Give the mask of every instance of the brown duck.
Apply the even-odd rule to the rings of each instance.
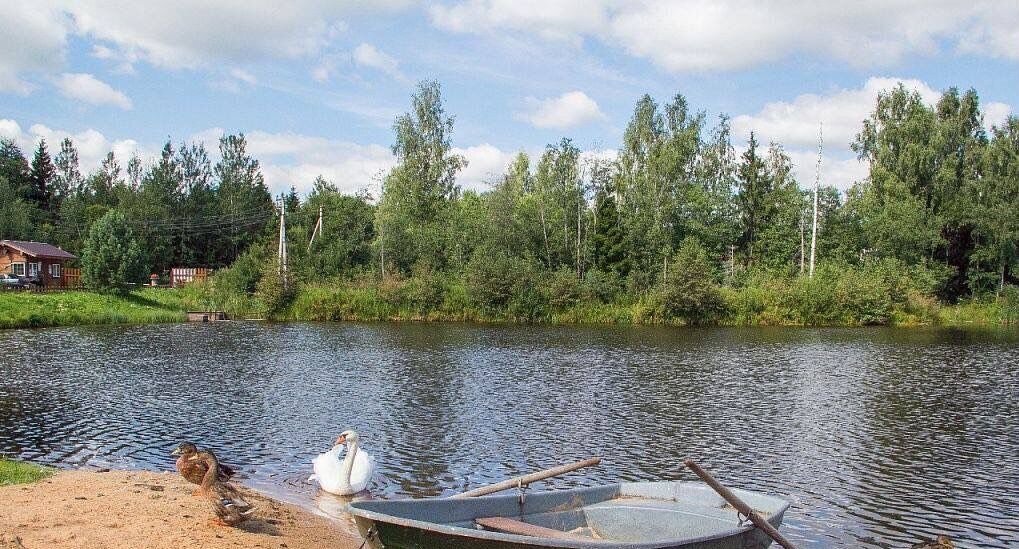
[[[190,442],[182,442],[173,451],[170,455],[179,456],[175,464],[176,469],[185,479],[194,484],[201,484],[207,471],[207,466],[204,460],[191,460],[191,458],[199,453],[198,447]],[[222,482],[228,481],[236,472],[230,467],[223,464],[219,464],[218,480]]]
[[[225,526],[236,526],[249,519],[256,509],[243,499],[236,488],[220,479],[222,473],[218,461],[212,452],[204,450],[193,454],[188,458],[188,462],[202,463],[205,470],[204,476],[195,494],[206,498],[211,504],[217,518],[214,523]]]

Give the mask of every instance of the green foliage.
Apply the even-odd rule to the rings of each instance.
[[[371,244],[375,237],[374,220],[375,214],[373,206],[367,201],[366,196],[353,196],[342,194],[335,185],[320,177],[315,180],[311,193],[305,202],[292,211],[296,212],[293,219],[304,228],[309,241],[317,223],[319,212],[323,212],[321,231],[309,247],[305,248],[305,240],[293,239],[299,245],[291,249],[291,255],[299,258],[303,253],[307,258],[292,263],[300,270],[305,279],[326,279],[348,273],[356,268],[370,263],[372,259],[372,249]]]
[[[29,204],[25,202],[18,196],[15,188],[10,184],[6,178],[0,175],[0,239],[26,240],[31,239],[35,231],[33,226],[34,208]]]
[[[545,295],[544,300],[551,311],[559,312],[567,310],[576,306],[580,303],[583,296],[583,290],[581,281],[577,279],[576,273],[568,269],[561,269],[548,275],[543,287]]]
[[[1001,320],[1002,323],[1012,325],[1019,324],[1019,286],[1010,286],[1003,287],[997,299],[1002,311]]]
[[[93,225],[85,242],[81,257],[83,283],[89,288],[101,291],[125,291],[127,283],[143,281],[145,275],[144,258],[131,229],[126,223],[123,215],[116,211],[110,211]]]
[[[280,264],[276,258],[264,263],[256,289],[256,295],[263,305],[267,317],[271,319],[281,319],[297,293],[297,282],[288,274],[280,274]]]
[[[223,136],[215,163],[201,144],[168,142],[152,164],[108,155],[93,173],[81,174],[75,144],[66,138],[51,161],[45,142],[38,143],[30,165],[14,142],[0,139],[0,238],[47,240],[82,256],[88,283],[97,288],[119,288],[144,276],[133,267],[144,264],[163,276],[173,266],[219,267],[211,282],[185,287],[181,299],[209,308],[281,318],[443,319],[760,324],[915,324],[955,318],[1008,317],[1009,289],[1019,278],[1019,118],[985,132],[977,93],[948,89],[934,106],[901,86],[881,94],[852,146],[870,170],[843,195],[829,183],[818,190],[818,267],[814,277],[800,276],[810,240],[811,197],[793,177],[792,161],[779,144],[762,145],[752,133],[748,149],[738,159],[728,118],[722,115],[711,129],[680,93],[660,103],[647,94],[637,101],[616,158],[584,154],[570,138],[557,139],[534,161],[522,152],[486,191],[460,190],[455,180],[467,161],[452,148],[453,116],[446,112],[438,83],[421,82],[411,99],[411,108],[393,123],[396,167],[382,176],[382,196],[342,194],[336,184],[319,177],[305,199],[292,187],[278,197],[287,210],[288,252],[295,277],[307,286],[292,297],[279,286],[268,251],[275,247],[279,220],[258,161],[248,153],[244,135]]]
[[[586,272],[582,284],[582,291],[586,300],[604,303],[611,303],[622,293],[623,287],[623,280],[616,272],[591,269]]]
[[[689,236],[681,245],[671,262],[672,266],[658,292],[656,297],[659,318],[669,320],[679,319],[688,324],[699,324],[711,322],[717,319],[723,311],[723,302],[721,294],[714,282],[709,262],[705,250],[695,238]]]
[[[14,141],[8,138],[0,138],[0,178],[4,179],[12,186],[19,197],[27,201],[31,194],[30,168],[28,162],[23,155],[21,150]]]
[[[444,266],[450,258],[446,252],[451,216],[450,200],[457,197],[458,189],[455,184],[455,175],[467,164],[463,156],[452,153],[451,136],[454,118],[445,114],[439,84],[426,81],[420,83],[412,101],[412,111],[398,117],[394,125],[397,140],[392,149],[399,163],[383,181],[383,190],[376,216],[379,238],[379,254],[399,272],[406,272],[419,260],[424,259],[440,267]]]
[[[256,293],[258,281],[262,278],[268,254],[264,247],[253,246],[245,252],[228,268],[216,271],[213,277],[213,283],[216,289],[233,293],[250,295]]]
[[[430,311],[439,309],[443,303],[445,292],[445,277],[433,270],[430,265],[424,262],[420,262],[412,268],[412,276],[401,286],[401,293],[397,301],[404,304],[417,314],[426,314]]]
[[[48,152],[45,140],[41,139],[34,155],[29,175],[29,194],[26,198],[44,212],[50,213],[53,198],[52,193],[51,183],[55,173],[55,169]]]

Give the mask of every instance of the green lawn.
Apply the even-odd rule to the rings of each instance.
[[[74,291],[41,293],[6,291],[0,292],[0,328],[25,328],[93,324],[131,324],[184,321],[187,308],[180,292],[168,289],[143,288],[124,295],[113,295],[82,291]]]
[[[32,464],[0,458],[0,486],[28,483],[37,481],[46,477],[53,473],[53,469]]]

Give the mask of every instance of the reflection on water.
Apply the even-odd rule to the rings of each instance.
[[[689,479],[681,460],[691,455],[730,485],[783,495],[795,501],[783,530],[803,546],[858,545],[876,547],[902,546],[941,531],[965,546],[1015,546],[1019,538],[1019,334],[952,330],[571,328],[416,324],[228,324],[82,328],[0,332],[0,452],[64,466],[171,468],[170,450],[183,438],[215,448],[222,459],[238,467],[246,483],[340,518],[345,499],[318,493],[308,481],[311,460],[348,427],[360,431],[363,446],[375,455],[380,468],[372,489],[374,497],[417,497],[445,495],[521,473],[595,455],[605,457],[602,466],[536,487],[557,488],[612,480]]]

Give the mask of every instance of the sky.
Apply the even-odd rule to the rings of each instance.
[[[14,139],[27,154],[44,138],[54,154],[60,140],[69,135],[79,148],[83,171],[90,171],[112,149],[124,165],[133,153],[150,163],[166,141],[202,141],[214,153],[221,134],[243,132],[274,193],[293,187],[305,193],[319,174],[348,192],[374,188],[392,164],[393,118],[408,110],[416,83],[426,78],[441,83],[447,111],[455,117],[453,144],[470,162],[457,181],[466,188],[486,189],[519,150],[538,156],[546,145],[570,136],[588,156],[613,157],[638,99],[646,92],[663,104],[679,92],[713,124],[722,113],[732,118],[734,145],[740,150],[753,130],[761,142],[779,141],[794,161],[796,178],[804,188],[814,184],[820,128],[824,143],[820,182],[844,189],[867,174],[849,147],[880,92],[901,82],[932,104],[947,87],[975,88],[980,94],[988,129],[1019,109],[1019,0],[859,0],[852,2],[769,0],[448,0],[426,3],[398,0],[249,0],[150,2],[142,0],[8,0],[0,18],[0,136]]]

